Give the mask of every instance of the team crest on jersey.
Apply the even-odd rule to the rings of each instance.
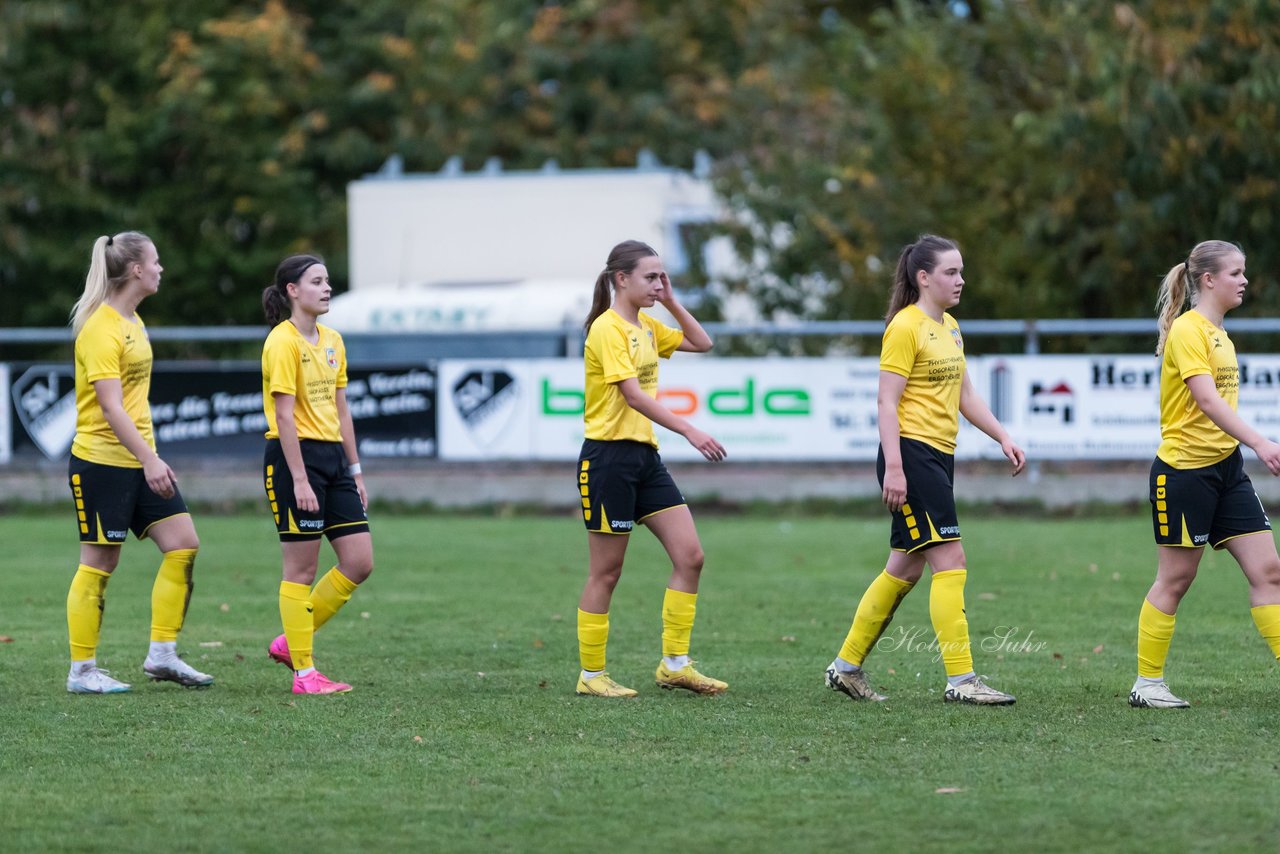
[[[950,331],[957,348],[963,349],[963,343],[959,328],[952,328]]]
[[[327,364],[332,368],[337,369],[339,365],[335,348],[330,347],[325,348],[325,352]]]

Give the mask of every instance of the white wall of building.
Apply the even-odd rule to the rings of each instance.
[[[624,239],[640,239],[653,245],[671,267],[681,268],[682,251],[676,239],[678,225],[685,221],[705,221],[717,216],[720,209],[709,183],[681,170],[657,167],[633,169],[479,173],[455,175],[372,176],[348,185],[351,290],[415,287],[440,283],[475,283],[532,279],[582,281],[588,287],[602,267],[611,247]]]

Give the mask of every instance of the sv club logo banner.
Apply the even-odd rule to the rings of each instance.
[[[74,379],[71,367],[63,365],[37,365],[29,368],[13,384],[11,394],[18,419],[29,438],[46,457],[52,460],[66,458],[76,431],[76,413]]]

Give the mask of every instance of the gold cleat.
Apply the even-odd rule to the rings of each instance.
[[[583,696],[626,698],[636,697],[638,692],[634,690],[620,685],[610,678],[607,671],[589,679],[583,679],[580,673],[576,689],[576,694]]]
[[[677,671],[672,671],[667,668],[665,662],[661,662],[656,670],[655,677],[656,684],[663,689],[685,689],[696,693],[709,695],[723,693],[729,687],[727,683],[707,676],[694,669],[692,662]]]

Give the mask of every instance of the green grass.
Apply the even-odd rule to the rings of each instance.
[[[707,698],[659,691],[650,680],[657,658],[665,561],[650,535],[638,533],[613,605],[608,667],[615,678],[642,691],[637,701],[575,698],[575,604],[584,577],[585,537],[573,518],[382,517],[374,519],[378,570],[345,610],[317,636],[317,655],[327,673],[357,686],[349,696],[293,699],[285,670],[265,659],[265,645],[277,631],[277,544],[261,514],[196,519],[203,541],[192,607],[180,645],[194,664],[218,677],[215,688],[197,692],[135,679],[132,694],[103,697],[66,695],[65,593],[76,555],[65,513],[0,516],[7,550],[0,559],[0,679],[0,849],[19,851],[546,851],[609,849],[620,851],[994,850],[1275,849],[1280,844],[1277,671],[1249,618],[1245,582],[1228,556],[1211,553],[1181,610],[1168,677],[1194,707],[1186,712],[1133,711],[1123,702],[1133,677],[1137,612],[1153,574],[1154,552],[1145,518],[993,521],[971,512],[964,519],[969,564],[968,611],[978,670],[1020,698],[1014,708],[978,709],[942,704],[943,671],[928,648],[927,588],[908,596],[888,636],[918,635],[918,643],[877,650],[867,664],[887,703],[857,705],[820,687],[821,672],[839,646],[860,593],[882,563],[888,527],[881,520],[752,516],[705,517],[700,526],[708,558],[693,646],[704,670],[732,683],[728,695]],[[131,542],[109,590],[100,661],[118,675],[141,677],[154,547]],[[990,650],[1011,627],[1007,650]]]

